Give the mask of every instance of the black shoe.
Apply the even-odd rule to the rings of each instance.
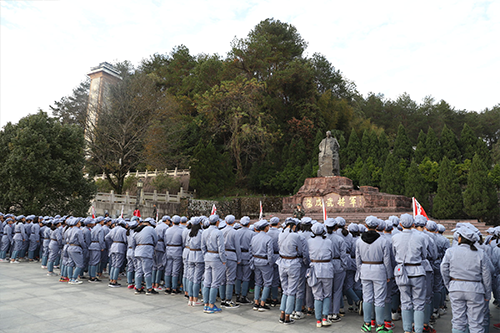
[[[258,311],[260,307],[260,305],[256,304],[254,304],[253,309],[254,311]]]
[[[244,304],[249,304],[252,302],[245,296],[240,297],[237,301],[237,303]]]
[[[236,296],[236,303],[240,303],[240,296]]]
[[[228,303],[224,300],[221,300],[221,307],[225,307],[227,304]]]
[[[293,321],[295,320],[290,318],[289,320],[286,320],[282,323],[285,325],[295,324],[293,323],[296,321]]]
[[[172,292],[172,290],[166,289],[164,293],[167,295],[170,295]]]
[[[259,312],[263,312],[267,310],[268,310],[272,309],[268,306],[266,305],[260,305],[258,310]]]
[[[144,288],[140,288],[142,289],[135,289],[135,295],[139,295],[145,293]]]
[[[158,293],[157,291],[152,288],[151,290],[147,290],[146,293],[146,295],[157,295]]]

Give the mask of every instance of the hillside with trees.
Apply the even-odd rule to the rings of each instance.
[[[364,96],[356,90],[355,78],[348,79],[323,54],[306,55],[307,43],[294,26],[274,19],[266,19],[258,24],[243,38],[234,38],[228,55],[208,54],[193,55],[185,45],[179,45],[169,52],[147,56],[136,68],[127,61],[115,64],[125,78],[114,88],[101,123],[95,125],[102,135],[90,147],[92,158],[87,161],[87,170],[96,173],[105,172],[119,180],[125,169],[191,168],[191,185],[201,197],[260,194],[273,195],[292,195],[299,189],[306,177],[315,177],[318,167],[318,145],[328,129],[338,139],[340,146],[341,175],[351,178],[356,186],[366,185],[379,187],[381,191],[416,197],[431,215],[442,218],[469,217],[491,220],[499,215],[496,194],[500,188],[500,104],[484,110],[466,110],[456,109],[443,100],[426,97],[420,104],[404,92],[394,101],[374,92]],[[89,82],[84,80],[73,92],[50,107],[54,116],[63,123],[84,126]],[[122,192],[122,181],[111,184],[118,194]]]

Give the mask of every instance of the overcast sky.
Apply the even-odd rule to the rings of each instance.
[[[419,104],[425,96],[432,95],[437,101],[443,99],[456,109],[480,111],[500,103],[500,1],[454,1],[450,0],[414,1],[275,1],[221,0],[199,1],[102,0],[4,1],[0,2],[1,27],[0,32],[0,127],[36,112],[40,108],[46,111],[53,102],[69,94],[85,77],[90,68],[104,61],[108,62],[129,60],[135,65],[155,53],[170,53],[174,46],[185,44],[193,55],[202,53],[226,56],[234,37],[243,38],[263,19],[272,18],[292,24],[309,44],[305,56],[318,52],[322,54],[350,80],[355,82],[359,92],[366,96],[370,92],[381,93],[393,100],[406,91]]]

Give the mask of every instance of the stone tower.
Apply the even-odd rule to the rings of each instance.
[[[106,62],[102,62],[97,67],[92,67],[90,72],[86,74],[91,78],[89,94],[89,101],[87,111],[86,123],[85,138],[87,141],[91,139],[92,132],[98,118],[99,110],[101,110],[106,101],[109,96],[109,90],[110,86],[122,80],[119,72],[110,64]]]

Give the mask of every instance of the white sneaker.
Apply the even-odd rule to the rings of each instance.
[[[445,314],[446,314],[446,309],[442,308],[441,307],[438,311],[439,315],[441,316]]]
[[[326,319],[327,320],[323,319],[321,323],[323,327],[324,326],[331,326],[332,324],[332,322],[330,320]]]
[[[192,305],[193,306],[200,306],[204,305],[204,303],[199,301],[195,302],[193,300]]]
[[[393,321],[397,321],[401,319],[401,314],[397,312],[393,313],[391,313],[391,317]]]
[[[293,319],[298,320],[304,319],[306,316],[303,312],[299,311],[297,311],[294,316]]]
[[[12,264],[19,264],[20,262],[16,260],[14,261],[9,262]]]
[[[42,265],[41,268],[43,269],[47,269],[47,266]]]
[[[68,283],[73,285],[82,284],[83,282],[77,279],[75,280],[70,280]]]
[[[321,321],[317,321],[316,326],[317,328],[321,328],[322,326],[322,322]]]
[[[189,299],[187,304],[189,305],[187,306],[194,306],[190,300]]]
[[[50,276],[56,276],[56,274],[52,272],[49,272],[45,275]]]

